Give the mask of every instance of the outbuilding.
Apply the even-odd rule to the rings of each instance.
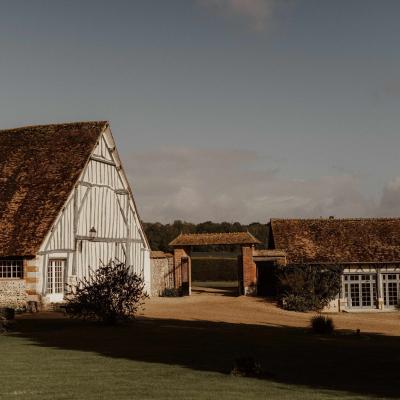
[[[321,268],[331,265],[341,266],[343,270],[341,290],[339,296],[331,305],[332,309],[341,311],[350,310],[364,311],[373,310],[393,310],[398,306],[400,295],[400,218],[350,219],[337,219],[332,217],[315,219],[272,219],[269,224],[269,232],[267,240],[267,251],[255,252],[253,258],[255,265],[253,276],[259,295],[262,288],[271,287],[265,279],[273,277],[272,271],[278,262],[282,264],[306,264]]]

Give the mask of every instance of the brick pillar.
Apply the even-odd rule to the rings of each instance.
[[[175,289],[182,289],[182,258],[187,258],[188,264],[189,291],[189,296],[191,293],[191,266],[190,249],[186,247],[179,248],[174,248],[174,269]]]
[[[257,295],[257,278],[256,265],[253,259],[253,246],[242,246],[242,255],[243,281],[244,295]]]

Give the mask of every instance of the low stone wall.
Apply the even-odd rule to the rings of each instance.
[[[17,308],[26,306],[28,298],[27,296],[25,282],[23,279],[17,279],[13,280],[0,280],[0,307],[6,307]]]
[[[173,256],[169,254],[163,254],[165,255],[160,255],[156,258],[152,257],[151,260],[151,296],[160,296],[166,288],[174,288],[174,267]]]

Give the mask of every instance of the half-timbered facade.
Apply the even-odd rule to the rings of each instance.
[[[86,122],[78,123],[39,126],[0,131],[0,304],[21,306],[30,300],[46,304],[64,300],[66,284],[72,284],[89,275],[91,270],[111,260],[120,260],[131,266],[133,271],[142,275],[150,293],[150,249],[142,228],[130,186],[122,166],[108,122]]]

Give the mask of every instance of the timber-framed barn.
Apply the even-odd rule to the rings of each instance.
[[[31,301],[46,305],[63,301],[67,284],[73,284],[89,275],[90,271],[100,265],[116,259],[124,262],[144,278],[148,292],[150,283],[150,248],[142,227],[131,189],[120,160],[109,124],[103,121],[34,126],[0,131],[0,305],[6,306],[21,307]]]

